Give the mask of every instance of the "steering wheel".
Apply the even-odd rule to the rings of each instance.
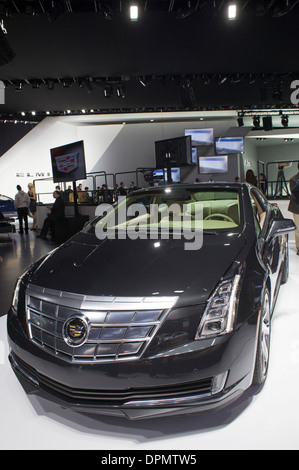
[[[215,213],[207,216],[204,220],[209,220],[216,219],[218,220],[219,218],[232,223],[235,224],[235,222],[228,216],[224,214],[220,213]]]

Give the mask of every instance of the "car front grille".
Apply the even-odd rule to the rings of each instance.
[[[177,297],[166,297],[158,296],[138,298],[134,297],[118,297],[88,296],[53,290],[33,285],[29,285],[26,292],[26,314],[29,334],[31,341],[49,353],[65,361],[79,363],[138,359],[145,350],[171,307],[176,303]],[[82,342],[76,343],[76,335],[80,338],[80,328],[85,328],[85,338],[82,334]],[[75,320],[68,332],[74,335],[73,340],[66,331],[71,320]],[[76,321],[82,322],[77,326]]]

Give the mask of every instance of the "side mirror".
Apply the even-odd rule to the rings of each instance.
[[[267,238],[275,237],[289,233],[296,230],[296,226],[293,220],[291,219],[282,219],[278,220],[274,220],[272,224]]]

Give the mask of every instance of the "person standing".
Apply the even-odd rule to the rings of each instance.
[[[127,192],[124,185],[124,184],[123,180],[121,183],[120,181],[120,185],[118,189],[118,196],[126,196],[127,194]]]
[[[137,186],[136,188],[134,181],[131,181],[130,186],[128,192],[129,193],[133,192],[137,190]]]
[[[30,203],[29,210],[32,215],[33,220],[33,224],[30,230],[36,230],[37,226],[36,219],[36,213],[37,205],[35,189],[33,183],[29,183],[28,186],[28,194],[30,199]]]
[[[246,173],[246,177],[245,182],[252,185],[257,186],[258,186],[257,179],[255,175],[254,174],[253,170],[249,169]]]
[[[299,183],[299,170],[298,173],[291,178],[290,181],[290,185],[291,197],[290,202],[288,208],[289,211],[293,213],[294,222],[295,222],[297,228],[295,232],[295,240],[297,255],[299,255],[299,205],[296,201],[296,199],[292,192],[292,191],[295,186],[298,181]],[[299,169],[299,162],[298,164],[298,171]]]
[[[24,231],[23,226],[23,220],[24,222],[25,233],[28,233],[28,209],[30,205],[30,199],[28,194],[23,191],[20,185],[17,185],[17,188],[18,192],[15,196],[14,204],[16,211],[17,209],[19,224],[19,234],[23,234]]]
[[[43,223],[43,226],[40,235],[37,236],[37,238],[42,238],[46,239],[47,234],[50,229],[52,233],[52,236],[54,234],[55,222],[64,218],[65,214],[65,208],[63,199],[59,191],[54,191],[53,194],[55,201],[51,209],[51,210],[50,214],[46,217]]]

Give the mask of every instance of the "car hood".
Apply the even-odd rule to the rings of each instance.
[[[182,240],[159,240],[159,247],[156,240],[111,240],[107,239],[100,241],[91,234],[80,233],[51,253],[40,263],[31,278],[31,283],[44,287],[61,291],[77,293],[87,295],[127,297],[162,296],[179,296],[178,306],[204,303],[223,275],[230,266],[246,242],[246,238],[241,234],[223,234],[205,235],[201,249],[192,251],[184,250],[184,244]]]

